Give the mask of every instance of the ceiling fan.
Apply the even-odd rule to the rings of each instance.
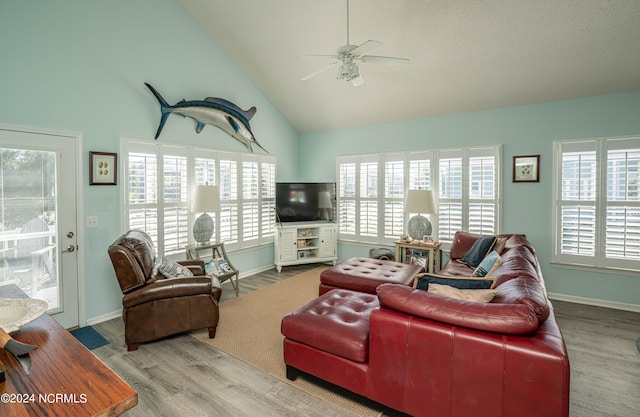
[[[311,56],[320,56],[329,57],[336,60],[332,63],[301,78],[302,81],[308,80],[338,65],[339,69],[335,79],[351,81],[354,87],[364,84],[364,80],[355,61],[359,61],[369,63],[399,65],[405,65],[409,63],[409,59],[383,56],[365,55],[364,54],[382,45],[380,41],[369,40],[358,46],[349,44],[349,0],[347,0],[347,43],[336,50],[336,54],[332,55],[308,55]]]

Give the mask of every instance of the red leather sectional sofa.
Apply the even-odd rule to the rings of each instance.
[[[502,235],[504,247],[501,252],[502,263],[491,275],[496,278],[496,296],[490,304],[456,300],[400,284],[382,284],[377,289],[377,296],[341,289],[330,291],[283,319],[284,357],[289,377],[293,379],[298,371],[306,372],[412,416],[449,417],[567,417],[569,413],[569,361],[562,336],[554,317],[534,249],[524,235]],[[459,262],[480,235],[457,232],[451,249],[450,260],[440,271],[440,275],[471,276],[473,269]]]

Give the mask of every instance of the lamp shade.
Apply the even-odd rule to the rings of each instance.
[[[331,196],[329,191],[321,191],[319,192],[318,201],[318,207],[321,209],[327,209],[332,208]]]
[[[410,213],[418,213],[431,214],[436,213],[436,208],[433,194],[433,190],[408,190],[406,198],[405,208],[405,212]]]
[[[210,185],[198,185],[195,190],[193,206],[192,212],[215,212],[220,211],[220,200],[219,187]]]

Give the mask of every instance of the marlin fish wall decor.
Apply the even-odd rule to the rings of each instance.
[[[218,98],[208,97],[203,100],[193,100],[187,101],[183,99],[174,105],[169,105],[159,92],[155,88],[146,82],[145,84],[154,95],[160,104],[162,116],[155,137],[156,140],[161,132],[170,113],[172,113],[191,118],[197,122],[196,128],[196,132],[200,133],[206,124],[210,124],[219,128],[246,146],[249,151],[253,152],[252,142],[268,153],[268,151],[258,143],[251,130],[249,121],[256,112],[256,108],[252,107],[245,111],[240,108],[236,105],[224,99]]]

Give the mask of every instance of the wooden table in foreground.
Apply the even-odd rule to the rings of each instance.
[[[137,393],[122,379],[46,313],[42,316],[11,335],[18,341],[39,346],[30,353],[32,363],[30,375],[26,375],[15,357],[4,350],[0,348],[0,359],[6,368],[6,381],[0,384],[0,417],[51,416],[71,416],[75,417],[94,416],[116,417],[136,405],[138,400]],[[0,286],[0,298],[25,298],[24,293],[15,285]]]

